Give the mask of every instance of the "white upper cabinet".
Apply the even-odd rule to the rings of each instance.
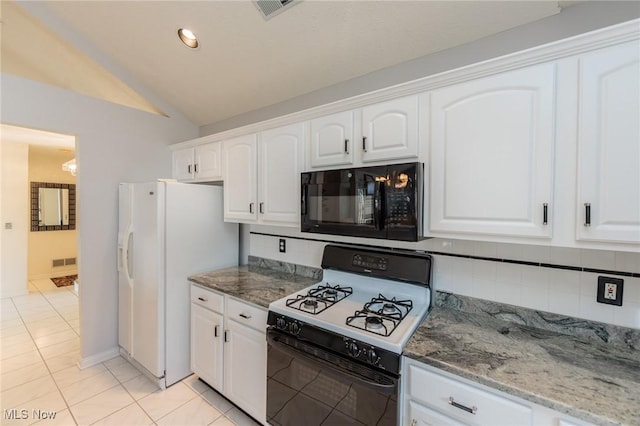
[[[173,178],[180,181],[194,180],[195,173],[193,165],[194,163],[194,148],[187,148],[173,151],[172,155],[173,171]]]
[[[310,132],[311,136],[309,162],[310,168],[338,168],[342,166],[363,166],[371,162],[387,162],[405,159],[412,162],[418,157],[419,135],[419,113],[420,95],[413,95],[364,107],[360,109],[338,113],[310,120]]]
[[[636,41],[585,54],[580,58],[579,87],[578,178],[577,239],[582,240],[630,243],[640,243],[640,44]]]
[[[258,135],[248,135],[224,142],[224,157],[225,177],[224,181],[225,221],[233,221],[247,223],[259,223],[289,226],[298,226],[300,221],[300,169],[305,131],[303,122],[270,130],[260,133],[258,143]]]
[[[173,152],[173,178],[180,181],[215,181],[222,180],[222,174],[221,149],[222,143],[217,142],[195,146],[194,148],[188,148],[177,150]]]
[[[252,222],[257,221],[257,134],[243,136],[224,142],[224,168],[225,172],[224,183],[224,221]]]
[[[310,167],[336,166],[353,164],[355,144],[354,134],[355,122],[354,123],[355,115],[353,111],[347,111],[311,120],[310,125],[311,138],[310,143]]]
[[[304,124],[300,123],[266,131],[261,133],[259,160],[259,202],[258,206],[259,220],[264,223],[287,225],[298,225],[300,221],[300,163],[301,163],[305,129]]]
[[[555,64],[550,63],[504,73],[443,88],[431,93],[431,177],[430,212],[427,216],[431,233],[521,236],[551,238],[552,207],[555,89]]]
[[[363,162],[367,162],[417,157],[418,153],[418,96],[410,96],[364,107],[362,111],[362,149],[361,158]]]

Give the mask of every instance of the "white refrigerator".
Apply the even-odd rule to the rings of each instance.
[[[190,288],[187,277],[194,274],[238,265],[238,225],[223,222],[223,200],[222,187],[209,185],[189,184],[161,180],[147,183],[120,183],[119,190],[118,269],[119,273],[119,342],[121,353],[162,388],[172,385],[190,374]]]

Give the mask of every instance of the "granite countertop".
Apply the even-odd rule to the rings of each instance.
[[[211,289],[216,290],[268,309],[270,303],[318,282],[319,278],[310,276],[297,275],[289,271],[278,270],[254,265],[246,265],[244,266],[234,267],[191,276],[187,279],[192,282]]]
[[[640,425],[640,330],[620,328],[573,318],[490,303],[482,307],[466,298],[447,294],[438,294],[439,301],[405,347],[404,355],[456,375],[592,423],[602,425]]]

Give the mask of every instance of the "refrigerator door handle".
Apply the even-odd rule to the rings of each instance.
[[[133,286],[132,280],[132,276],[129,269],[129,265],[132,264],[132,260],[130,263],[131,252],[130,254],[130,243],[133,237],[133,232],[131,231],[131,227],[128,227],[125,233],[124,240],[124,250],[122,250],[122,258],[121,263],[122,261],[123,268],[129,287],[132,288]]]

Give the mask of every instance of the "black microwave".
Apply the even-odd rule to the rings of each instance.
[[[307,172],[301,174],[301,231],[315,233],[405,241],[417,241],[422,238],[422,181],[423,167],[421,163],[407,163],[390,165]]]

